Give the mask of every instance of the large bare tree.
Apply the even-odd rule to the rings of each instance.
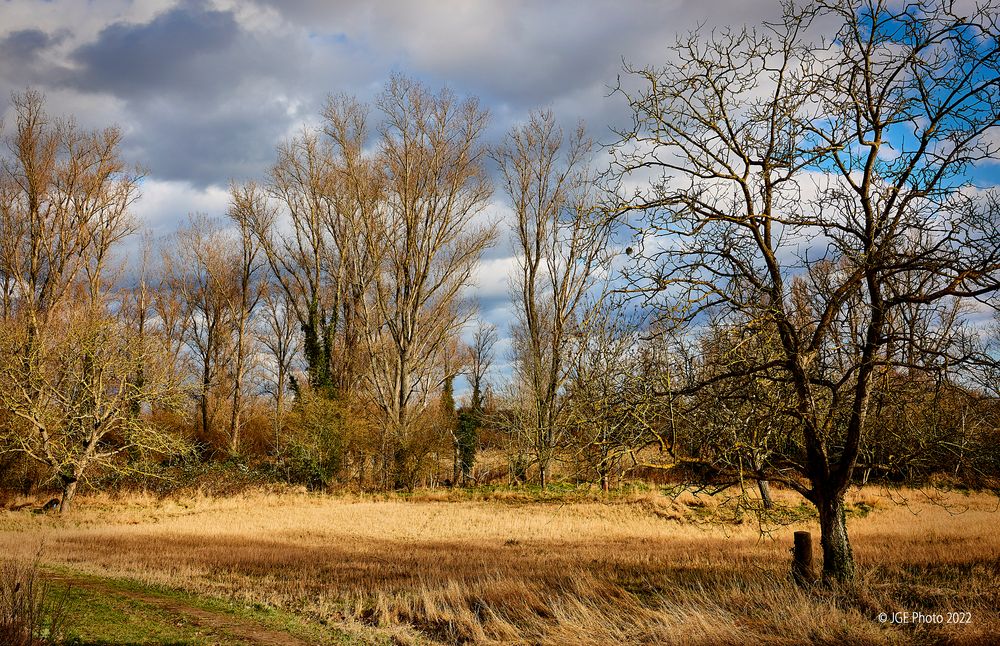
[[[385,175],[376,156],[365,154],[365,147],[372,135],[369,123],[370,113],[368,107],[349,95],[329,97],[325,107],[323,131],[329,143],[334,163],[330,196],[332,217],[328,225],[337,258],[332,282],[338,295],[340,329],[335,341],[337,356],[333,377],[338,390],[345,399],[351,399],[361,385],[366,369],[364,306],[370,292],[369,278],[376,272],[380,251],[367,244],[368,232],[380,222],[379,212],[385,206],[386,188]]]
[[[103,309],[83,304],[65,304],[59,314],[33,333],[27,327],[7,327],[0,338],[0,351],[13,359],[0,363],[0,379],[5,385],[0,394],[0,406],[10,415],[9,426],[1,431],[9,445],[50,468],[62,488],[60,512],[69,511],[78,485],[96,465],[122,472],[141,465],[146,459],[183,450],[181,444],[139,414],[145,406],[179,407],[182,393],[162,353],[162,336],[151,334],[140,335],[128,323]],[[135,378],[141,370],[142,380]]]
[[[174,250],[165,250],[164,265],[171,275],[171,287],[180,300],[186,320],[181,327],[189,358],[195,362],[199,419],[203,440],[211,443],[216,434],[226,437],[225,450],[232,455],[238,455],[250,387],[256,362],[256,339],[251,330],[261,294],[260,273],[256,242],[239,219],[236,231],[224,229],[221,223],[202,216],[192,216],[187,224],[178,231]]]
[[[191,390],[197,399],[198,423],[201,441],[209,446],[216,431],[220,429],[219,417],[226,399],[223,392],[226,388],[228,367],[231,356],[233,313],[230,306],[235,276],[231,242],[219,228],[218,223],[204,216],[190,216],[189,223],[178,230],[174,250],[165,250],[164,264],[172,273],[172,287],[180,297],[185,320],[183,341],[197,372],[195,379],[197,386]]]
[[[254,234],[268,263],[275,282],[284,290],[299,322],[302,334],[302,349],[305,356],[310,386],[330,394],[334,389],[332,374],[333,348],[338,314],[337,291],[331,281],[333,255],[334,251],[329,229],[332,216],[330,199],[333,163],[329,148],[317,132],[307,131],[277,147],[277,160],[262,187],[253,182],[233,188],[233,205],[231,215],[242,222],[242,227]]]
[[[349,401],[361,378],[363,324],[360,312],[374,265],[364,242],[364,231],[382,202],[381,174],[370,156],[362,154],[369,134],[367,107],[351,97],[339,96],[328,99],[322,129],[308,130],[278,147],[278,158],[262,187],[253,182],[233,187],[232,217],[257,240],[270,267],[274,282],[283,290],[300,326],[310,386],[326,395]]]
[[[519,266],[511,287],[519,323],[515,332],[515,355],[518,384],[525,390],[522,400],[529,403],[530,410],[517,417],[529,426],[525,430],[532,447],[541,485],[547,485],[552,458],[565,429],[562,394],[572,361],[571,350],[575,346],[574,337],[582,333],[586,297],[602,276],[607,255],[608,228],[591,195],[592,178],[587,170],[593,146],[580,125],[567,139],[550,111],[532,113],[528,122],[513,129],[492,154],[500,168],[505,188],[514,206],[515,252]]]
[[[270,356],[262,361],[269,391],[274,400],[273,426],[274,436],[274,449],[277,454],[280,450],[281,435],[287,411],[287,402],[293,369],[293,362],[298,348],[297,337],[298,330],[292,307],[285,292],[271,283],[265,283],[261,289],[261,306],[263,311],[258,318],[258,336],[260,344]]]
[[[484,165],[485,151],[480,142],[489,116],[474,99],[460,101],[446,89],[434,94],[418,82],[394,76],[377,102],[384,119],[379,130],[377,161],[385,182],[384,204],[364,233],[368,255],[377,260],[364,313],[370,354],[369,393],[388,432],[396,486],[411,486],[415,470],[408,447],[434,388],[441,382],[442,353],[472,312],[462,301],[462,294],[483,251],[494,242],[495,226],[474,223],[493,193]]]
[[[819,511],[825,578],[852,579],[856,570],[845,523],[844,498],[870,427],[868,420],[875,377],[900,359],[885,352],[906,307],[933,306],[946,298],[980,298],[997,290],[1000,271],[997,193],[974,188],[968,171],[997,154],[997,125],[1000,120],[1000,48],[997,3],[987,2],[963,9],[948,0],[922,0],[901,5],[880,0],[825,0],[804,6],[786,4],[782,20],[757,29],[694,33],[678,41],[664,67],[629,70],[635,75],[622,87],[634,114],[634,126],[622,131],[615,164],[625,211],[640,212],[635,221],[643,261],[631,275],[636,289],[665,296],[664,304],[684,310],[686,321],[701,321],[709,313],[735,324],[753,320],[780,344],[777,356],[712,377],[713,381],[757,375],[791,388],[791,404],[775,412],[794,421],[800,434],[800,452],[773,466],[769,475],[800,491]],[[626,183],[641,180],[646,188],[628,189]]]

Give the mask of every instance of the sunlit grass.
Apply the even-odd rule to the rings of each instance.
[[[986,494],[942,494],[936,504],[921,492],[892,493],[870,488],[851,495],[854,510],[849,523],[862,576],[852,589],[801,591],[788,578],[792,530],[806,528],[819,532],[791,492],[775,492],[788,518],[804,518],[763,535],[752,514],[738,518],[716,499],[684,492],[634,491],[603,500],[599,494],[570,492],[535,503],[530,492],[419,492],[413,496],[341,497],[301,494],[249,494],[227,498],[192,497],[165,501],[143,496],[85,498],[67,519],[9,512],[0,515],[0,549],[28,553],[44,542],[44,559],[91,574],[124,577],[245,603],[280,608],[340,626],[387,630],[400,641],[578,643],[841,643],[986,642],[1000,631],[1000,542],[996,499]],[[971,625],[905,626],[878,623],[879,611],[973,612]]]

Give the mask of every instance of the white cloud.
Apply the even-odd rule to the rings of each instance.
[[[516,258],[512,257],[501,257],[503,258],[485,259],[480,262],[475,269],[472,279],[474,287],[469,291],[481,300],[496,298],[500,297],[504,298],[508,295],[510,280],[517,268]]]
[[[228,188],[211,185],[205,188],[196,188],[184,181],[164,181],[153,178],[147,178],[142,181],[140,199],[136,201],[133,210],[140,228],[149,230],[155,238],[173,233],[181,222],[190,214],[204,214],[210,217],[225,217],[229,202]]]

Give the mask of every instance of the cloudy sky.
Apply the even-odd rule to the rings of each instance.
[[[54,1],[0,0],[0,96],[32,86],[44,92],[50,115],[73,115],[83,127],[120,126],[126,134],[126,155],[148,171],[136,212],[154,235],[167,235],[191,212],[221,217],[226,211],[228,181],[261,177],[273,160],[275,145],[315,119],[329,93],[348,93],[370,100],[395,71],[414,76],[437,88],[445,84],[460,94],[479,96],[493,113],[489,139],[495,140],[533,108],[551,107],[564,124],[584,118],[598,139],[610,139],[608,125],[627,115],[620,98],[606,96],[626,60],[640,66],[660,61],[674,35],[697,25],[754,22],[777,15],[778,0],[589,0],[437,0],[431,1],[211,0],[58,0]],[[509,242],[491,251],[479,275],[484,316],[506,329],[508,316],[506,276],[511,263]],[[494,211],[503,214],[503,198],[497,195]]]

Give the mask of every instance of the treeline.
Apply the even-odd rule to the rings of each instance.
[[[349,96],[329,99],[320,124],[279,145],[270,172],[258,181],[231,184],[227,219],[193,215],[168,239],[135,241],[141,225],[129,214],[142,186],[142,175],[122,162],[118,129],[89,132],[45,114],[42,96],[30,91],[15,96],[0,180],[0,477],[8,489],[57,484],[66,511],[79,483],[165,477],[176,464],[222,462],[314,488],[341,485],[367,489],[405,489],[432,484],[595,482],[606,490],[634,477],[730,485],[751,483],[769,505],[768,482],[789,482],[808,451],[797,416],[795,384],[782,374],[782,348],[774,330],[753,317],[702,317],[698,326],[680,331],[628,301],[628,250],[614,242],[616,208],[593,169],[596,148],[581,126],[566,134],[548,112],[538,112],[490,149],[482,141],[489,114],[476,102],[396,76],[370,108]],[[939,364],[946,348],[927,349],[927,338],[952,347],[971,342],[957,301],[949,308],[914,309],[914,319],[894,321],[873,388],[871,422],[854,479],[911,482],[939,474],[980,487],[1000,472],[997,399],[954,366]],[[499,331],[476,318],[473,277],[484,252],[508,231],[514,243],[516,267],[511,279],[511,347],[498,349]],[[803,278],[790,293],[791,316],[806,319],[818,297]],[[512,223],[489,222],[484,211],[495,195],[491,169],[512,209]],[[825,402],[833,419],[849,415],[850,400]],[[490,369],[499,358],[512,360],[509,375]],[[810,276],[815,279],[838,268],[816,263]],[[477,468],[477,457],[490,454],[490,468]],[[845,343],[858,332],[844,327]]]

